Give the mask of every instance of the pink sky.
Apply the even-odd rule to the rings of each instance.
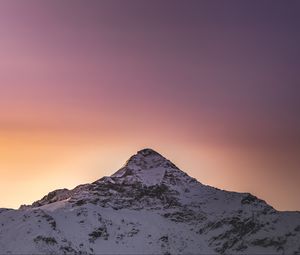
[[[266,0],[249,3],[232,2],[225,6],[220,2],[181,2],[123,1],[23,1],[1,1],[0,6],[0,164],[0,207],[13,207],[36,200],[52,189],[66,187],[71,188],[78,184],[94,180],[117,170],[129,156],[144,147],[152,147],[168,157],[201,182],[224,189],[251,192],[265,200],[279,210],[300,210],[299,189],[298,184],[300,159],[299,80],[300,34],[299,2],[269,4]],[[7,195],[7,189],[13,190]]]

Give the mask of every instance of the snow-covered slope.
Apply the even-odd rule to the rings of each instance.
[[[300,212],[278,212],[263,201],[248,193],[239,193],[223,191],[209,186],[205,186],[179,169],[172,163],[156,152],[150,149],[144,149],[129,159],[125,166],[110,177],[104,177],[94,183],[81,185],[72,190],[63,189],[51,192],[40,200],[29,206],[23,206],[18,210],[0,209],[0,254],[6,254],[284,254],[300,254]]]

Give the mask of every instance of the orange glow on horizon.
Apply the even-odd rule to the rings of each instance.
[[[229,3],[218,8],[210,1],[192,1],[187,5],[182,0],[170,7],[166,1],[134,1],[129,3],[109,1],[81,1],[66,4],[62,1],[9,1],[0,1],[0,206],[17,208],[20,204],[31,203],[57,188],[72,188],[80,184],[93,181],[118,170],[131,155],[142,148],[150,147],[168,158],[189,174],[205,184],[232,191],[251,192],[281,210],[300,210],[299,187],[300,171],[299,64],[299,35],[300,19],[293,2],[276,3],[271,9],[268,3],[256,3],[249,9],[245,3]]]

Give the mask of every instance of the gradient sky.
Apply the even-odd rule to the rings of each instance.
[[[223,189],[253,193],[280,210],[300,210],[300,113],[300,1],[168,1],[113,1],[24,1],[2,0],[0,7],[0,206],[17,208],[20,204],[31,203],[56,188],[72,188],[79,184],[93,181],[103,176],[112,174],[136,151],[145,147],[151,147],[170,159],[182,169],[203,183]]]

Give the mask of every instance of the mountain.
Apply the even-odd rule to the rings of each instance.
[[[0,209],[0,254],[7,254],[300,254],[300,212],[278,212],[265,202],[250,194],[224,191],[202,184],[179,169],[171,162],[156,152],[150,149],[143,149],[130,158],[122,168],[110,177],[104,177],[92,183],[78,186],[72,190],[62,189],[51,192],[40,200],[28,206],[21,206],[19,210]]]

